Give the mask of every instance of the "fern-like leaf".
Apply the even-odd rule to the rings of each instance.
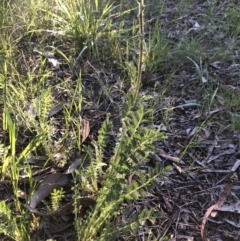
[[[40,120],[40,122],[46,122],[50,109],[51,109],[52,99],[51,91],[48,89],[46,89],[42,91],[38,97],[33,100],[33,105],[35,108],[36,113]]]

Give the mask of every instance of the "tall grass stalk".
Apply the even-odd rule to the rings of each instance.
[[[136,80],[136,85],[134,95],[134,104],[136,101],[137,95],[138,95],[141,82],[142,76],[143,60],[143,56],[144,38],[144,8],[145,8],[144,4],[144,0],[136,0],[138,4],[139,10],[138,14],[139,24],[139,51],[138,68],[138,72]]]

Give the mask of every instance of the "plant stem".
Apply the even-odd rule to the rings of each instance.
[[[134,102],[135,104],[136,100],[139,90],[142,76],[143,56],[143,52],[144,34],[144,10],[145,6],[144,5],[144,0],[136,0],[138,4],[139,8],[138,16],[139,22],[139,50],[138,67],[138,72],[136,82],[136,86],[134,96]]]

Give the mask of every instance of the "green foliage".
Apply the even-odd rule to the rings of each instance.
[[[98,157],[100,158],[98,159],[102,159],[103,157],[103,153],[104,149],[106,146],[109,139],[109,135],[112,127],[112,124],[109,119],[109,114],[106,119],[103,123],[100,130],[99,129],[98,136],[98,146],[100,147],[99,152],[100,153],[95,155]]]
[[[64,197],[65,193],[66,192],[62,189],[64,188],[59,188],[61,189],[56,190],[58,189],[54,189],[52,193],[51,194],[51,198],[52,208],[54,211],[58,209],[59,208],[59,204]]]
[[[66,34],[74,38],[76,45],[76,49],[82,50],[86,46],[97,50],[96,46],[97,47],[96,43],[107,27],[106,22],[106,18],[108,14],[111,10],[112,5],[107,2],[103,1],[93,0],[88,1],[80,0],[73,1],[69,0],[66,1],[56,0],[57,5],[59,10],[57,14],[53,14],[53,18],[55,22],[61,25],[61,29],[65,30]],[[101,28],[101,31],[98,29]]]
[[[107,240],[111,240],[113,238],[109,232],[113,227],[111,220],[115,218],[120,205],[125,201],[138,200],[139,197],[144,197],[144,189],[151,191],[150,185],[158,175],[162,174],[162,171],[158,165],[154,171],[151,167],[147,173],[143,174],[138,171],[138,167],[144,164],[150,152],[153,152],[153,142],[164,138],[163,134],[158,130],[147,129],[144,125],[148,120],[149,114],[153,111],[150,109],[145,107],[143,103],[143,99],[138,99],[137,108],[133,107],[133,98],[130,94],[129,102],[124,103],[123,112],[122,127],[119,133],[118,142],[115,147],[114,154],[110,161],[109,165],[104,172],[104,181],[101,182],[101,187],[98,191],[97,205],[90,211],[85,219],[79,222],[77,221],[76,225],[78,232],[78,240]],[[131,230],[131,232],[135,232],[137,227],[144,221],[144,216],[139,216],[140,223],[136,223],[136,220],[130,220],[126,227],[121,227],[121,231]],[[95,143],[101,150],[103,137],[109,129],[110,125],[107,120],[99,132],[100,137],[99,139],[100,143]],[[140,184],[134,180],[130,186],[126,177],[135,170],[139,174],[140,180]],[[99,163],[93,161],[94,159],[92,153],[90,159],[94,162],[90,165],[93,170],[99,170]],[[88,181],[92,177],[89,175],[88,174]],[[82,179],[82,183],[87,180]],[[92,176],[93,180],[97,177]],[[83,183],[81,187],[85,187]],[[80,174],[82,176],[84,172]]]
[[[84,149],[87,153],[90,160],[90,162],[88,166],[85,171],[81,172],[81,179],[82,187],[83,189],[92,193],[97,193],[98,191],[98,178],[103,176],[103,168],[107,165],[104,161],[104,151],[106,147],[109,137],[110,132],[112,125],[113,124],[109,121],[109,117],[108,115],[106,119],[103,123],[101,128],[98,133],[98,142],[94,141],[92,143],[94,148],[88,147]]]
[[[27,228],[23,218],[22,219],[20,215],[17,219],[16,215],[13,215],[13,213],[12,208],[8,207],[10,206],[6,204],[5,201],[1,201],[0,204],[0,218],[1,222],[0,229],[0,233],[4,233],[7,236],[15,240],[30,240],[30,238],[27,231],[26,230]]]
[[[100,240],[114,240],[121,237],[124,238],[126,238],[126,240],[129,240],[129,237],[134,237],[135,232],[139,227],[143,226],[146,222],[146,220],[150,221],[153,223],[157,216],[152,209],[148,210],[144,209],[139,214],[134,216],[133,219],[129,220],[125,220],[125,222],[121,224],[119,224],[117,228],[113,226],[109,227],[109,229],[105,231],[104,229],[105,236]],[[151,230],[149,230],[149,235],[151,232]]]
[[[167,55],[169,51],[169,44],[159,33],[159,21],[156,21],[154,28],[153,34],[150,35],[144,51],[145,53],[146,73],[148,76],[161,68],[160,63],[164,61],[166,61]]]
[[[32,167],[27,161],[27,157],[40,146],[44,147],[51,160],[52,151],[50,139],[54,120],[49,120],[48,115],[54,101],[58,101],[53,94],[60,89],[70,93],[71,102],[63,116],[64,121],[59,123],[64,125],[65,136],[72,135],[74,128],[77,134],[71,139],[78,138],[78,150],[86,153],[86,166],[82,165],[73,175],[73,186],[75,206],[75,224],[79,240],[112,240],[118,236],[132,235],[147,219],[155,219],[152,210],[144,210],[133,218],[121,224],[115,232],[111,232],[114,228],[114,220],[120,213],[119,208],[124,202],[131,203],[145,197],[145,191],[152,192],[151,185],[158,175],[162,175],[163,171],[158,165],[155,169],[140,171],[140,167],[144,165],[150,153],[154,150],[153,143],[164,138],[159,129],[153,129],[148,126],[152,121],[153,110],[147,106],[143,98],[137,97],[141,80],[142,66],[135,67],[133,62],[126,62],[126,69],[129,75],[132,89],[126,98],[119,116],[122,120],[112,158],[108,161],[104,155],[108,147],[112,127],[111,116],[107,117],[98,133],[98,140],[83,148],[80,139],[81,128],[79,123],[77,132],[76,130],[74,115],[82,112],[82,84],[81,80],[77,81],[77,86],[73,92],[75,85],[74,78],[68,82],[67,78],[56,78],[61,84],[53,86],[54,91],[48,86],[49,80],[55,79],[55,73],[60,71],[47,70],[48,60],[38,55],[32,55],[32,45],[41,45],[36,47],[61,45],[63,51],[57,51],[68,65],[66,72],[72,68],[74,73],[76,67],[80,62],[83,51],[87,48],[91,49],[95,56],[99,56],[98,48],[100,41],[104,43],[108,33],[112,41],[121,63],[125,63],[125,57],[122,53],[122,34],[129,35],[132,23],[122,21],[118,23],[115,18],[131,12],[132,10],[116,13],[116,8],[113,8],[113,1],[84,0],[70,1],[52,0],[50,4],[46,1],[38,2],[30,0],[20,4],[12,3],[9,16],[0,16],[0,24],[6,24],[6,19],[9,19],[7,32],[0,33],[0,45],[3,49],[2,53],[8,58],[0,67],[2,71],[0,86],[5,88],[3,120],[4,131],[9,135],[9,144],[4,146],[4,150],[0,149],[0,154],[3,160],[1,164],[1,172],[11,177],[14,198],[14,202],[8,205],[4,201],[0,203],[1,227],[0,232],[15,240],[29,240],[29,226],[31,219],[24,211],[20,210],[21,204],[18,198],[18,187],[21,172],[26,172],[29,179],[30,189],[33,188]],[[79,218],[77,204],[80,191],[95,195],[97,201],[96,205],[89,209],[85,217]],[[24,136],[26,130],[30,131],[33,135],[23,148],[18,152],[18,133],[22,128]],[[56,210],[64,194],[64,190],[55,190],[51,195],[51,207]],[[149,52],[161,49],[159,39],[149,41]],[[129,183],[127,177],[134,173],[140,178]],[[137,23],[133,25],[131,34],[136,34]],[[149,55],[154,62],[161,61],[154,55]],[[79,55],[72,61],[72,53],[80,53]],[[143,44],[143,31],[138,41]],[[111,53],[106,53],[105,60],[109,59]],[[15,215],[15,209],[17,213],[21,211],[22,216]],[[132,46],[132,44],[123,41],[125,45]],[[145,58],[143,51],[138,55]],[[121,9],[125,5],[121,1]],[[152,72],[156,68],[149,67]],[[140,5],[143,13],[144,6]],[[120,96],[123,100],[126,96]],[[142,60],[137,63],[142,64]],[[74,42],[75,46],[70,45]]]
[[[129,81],[130,79],[131,87],[135,88],[136,87],[136,83],[137,69],[133,63],[133,62],[126,61],[124,65],[124,67],[128,75]]]
[[[33,100],[33,106],[35,107],[34,109],[36,113],[36,114],[41,120],[40,124],[41,123],[46,123],[51,106],[52,102],[52,98],[51,91],[48,89],[44,90],[42,90],[38,96]]]
[[[226,10],[227,20],[229,24],[229,35],[235,37],[233,36],[238,36],[240,31],[239,18],[240,14],[240,10],[239,6],[233,6],[229,5],[229,6]]]
[[[115,153],[114,157],[112,159],[111,165],[115,168],[121,167],[127,165],[128,168],[140,163],[142,163],[149,154],[153,149],[152,143],[157,140],[161,140],[164,136],[159,130],[154,130],[144,127],[144,123],[147,123],[149,119],[148,119],[152,112],[150,108],[145,107],[141,101],[137,106],[136,110],[132,110],[130,105],[125,104],[123,107],[123,115],[124,117],[122,121],[122,129],[120,133],[119,140]]]

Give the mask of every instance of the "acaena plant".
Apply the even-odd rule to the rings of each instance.
[[[78,240],[113,240],[122,235],[128,232],[135,233],[141,222],[139,220],[143,221],[144,217],[148,217],[152,215],[152,210],[147,211],[145,210],[139,215],[135,216],[135,219],[128,220],[125,224],[120,225],[118,231],[112,232],[115,230],[113,221],[119,213],[119,207],[125,202],[135,201],[145,196],[144,190],[152,191],[152,184],[155,180],[157,176],[162,174],[163,171],[158,164],[155,169],[150,168],[144,173],[138,170],[146,161],[150,153],[154,151],[153,142],[161,140],[165,137],[159,129],[146,128],[145,126],[150,120],[153,110],[145,105],[144,98],[138,95],[141,82],[141,76],[143,61],[143,44],[144,40],[143,19],[143,13],[144,5],[143,0],[137,0],[139,7],[139,19],[140,25],[139,48],[140,49],[137,76],[135,76],[136,83],[132,82],[132,90],[126,97],[125,103],[123,104],[121,114],[121,125],[113,153],[114,153],[107,164],[104,161],[103,150],[108,147],[106,146],[112,123],[108,117],[104,122],[98,136],[98,141],[93,143],[94,148],[87,151],[90,162],[88,169],[79,172],[80,181],[79,186],[80,189],[85,189],[87,183],[89,191],[97,197],[96,205],[89,210],[85,217],[75,221],[75,226],[77,230]],[[140,179],[140,183],[133,181],[130,186],[127,177],[134,172],[138,173]]]
[[[144,127],[144,123],[148,121],[148,118],[151,111],[141,103],[142,100],[138,98],[138,104],[136,110],[132,109],[127,102],[124,106],[122,124],[114,151],[114,153],[107,166],[103,159],[103,155],[98,153],[98,157],[90,156],[90,164],[86,171],[80,172],[80,188],[84,190],[86,187],[86,180],[91,187],[95,182],[95,189],[92,189],[92,193],[97,196],[97,204],[89,211],[87,216],[79,220],[75,220],[78,234],[78,240],[111,240],[109,231],[114,227],[112,221],[116,216],[120,205],[127,201],[132,201],[144,196],[144,190],[151,191],[151,185],[158,175],[162,175],[163,171],[158,165],[155,169],[150,168],[145,174],[137,170],[146,162],[149,155],[154,149],[153,142],[163,139],[164,136],[159,129],[155,130]],[[137,172],[142,183],[133,182],[130,186],[127,177],[133,172]],[[101,140],[109,134],[105,132],[109,128],[102,128],[99,134],[99,143],[94,144],[98,146],[98,151],[102,148],[101,144]],[[131,226],[129,222],[126,227],[122,227],[123,232],[130,228],[133,233],[138,225],[134,225],[137,220],[131,220]],[[110,126],[109,120],[106,120],[102,126]],[[86,173],[91,174],[86,177]],[[96,178],[101,175],[101,179]],[[133,104],[133,96],[131,101]],[[124,234],[120,232],[118,235]],[[104,166],[104,170],[101,168]]]

